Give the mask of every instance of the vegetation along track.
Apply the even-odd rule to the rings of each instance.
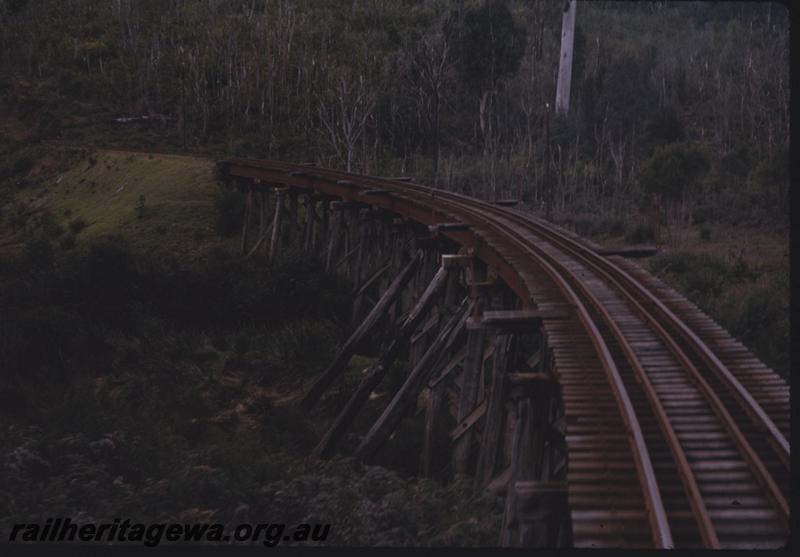
[[[565,410],[568,459],[567,487],[574,546],[735,547],[775,547],[785,544],[789,529],[790,438],[788,385],[694,306],[636,266],[619,258],[602,256],[573,235],[539,219],[490,203],[404,181],[363,176],[290,163],[233,159],[219,163],[224,176],[255,180],[263,185],[303,188],[383,208],[427,225],[457,222],[470,225],[470,230],[456,229],[442,233],[475,251],[521,298],[523,307],[568,312],[568,319],[543,320],[543,329],[553,353],[553,372],[560,385]]]

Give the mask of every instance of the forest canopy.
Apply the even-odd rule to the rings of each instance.
[[[495,196],[518,188],[537,200],[548,176],[557,181],[557,206],[618,206],[616,200],[647,192],[640,181],[643,162],[674,142],[701,146],[710,161],[690,193],[700,195],[703,184],[725,182],[732,189],[762,189],[766,170],[755,173],[758,162],[778,156],[789,147],[789,41],[787,9],[777,4],[733,2],[580,2],[578,8],[570,112],[566,115],[547,114],[547,104],[553,105],[558,66],[562,5],[556,2],[488,1],[307,0],[0,0],[0,57],[3,86],[16,109],[35,116],[37,138],[85,141],[85,124],[145,116],[158,127],[158,142],[187,150],[212,145],[240,155],[315,161],[366,173],[397,168],[476,195]],[[789,183],[771,186],[765,203],[774,208],[784,207]],[[743,170],[731,175],[722,161],[742,155]],[[36,90],[19,87],[19,79],[36,81]],[[545,119],[550,118],[550,149],[546,149]]]

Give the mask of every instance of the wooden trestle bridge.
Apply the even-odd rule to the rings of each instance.
[[[355,456],[367,460],[374,457],[402,420],[426,404],[420,471],[428,475],[442,464],[440,447],[449,447],[451,472],[473,476],[476,490],[490,489],[506,497],[500,545],[512,546],[751,548],[784,546],[789,536],[790,460],[790,401],[788,384],[691,303],[628,259],[610,254],[549,223],[506,206],[416,184],[405,178],[377,178],[290,163],[234,159],[217,163],[221,178],[246,193],[246,214],[241,244],[244,254],[274,255],[290,241],[321,254],[329,270],[347,276],[354,285],[354,332],[325,371],[309,387],[302,403],[309,411],[341,377],[353,353],[379,323],[394,323],[398,332],[366,374],[314,451],[318,457],[330,456],[396,358],[403,356],[411,370],[370,430],[362,432]]]

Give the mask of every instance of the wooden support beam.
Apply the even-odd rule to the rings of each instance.
[[[260,235],[256,243],[245,256],[245,260],[246,259],[254,255],[255,252],[261,247],[262,254],[266,249],[269,244],[267,240],[269,236],[272,229],[272,224],[269,224],[263,235]]]
[[[394,362],[401,348],[416,329],[438,292],[444,285],[447,274],[447,269],[440,268],[416,304],[402,324],[396,336],[389,345],[386,351],[370,369],[342,411],[312,453],[319,457],[325,457],[329,455],[345,430],[350,424],[364,403],[383,378],[385,374]],[[418,251],[416,261],[421,260],[422,252]]]
[[[475,407],[469,415],[452,430],[450,436],[453,441],[457,440],[485,415],[488,405],[485,398],[479,405]]]
[[[457,422],[462,422],[469,414],[476,404],[476,398],[478,394],[478,384],[483,366],[483,359],[485,336],[485,329],[467,330],[467,349],[462,376],[457,418]],[[467,431],[456,443],[454,450],[454,469],[456,473],[467,473],[469,465],[469,457],[472,441],[471,431]]]
[[[387,260],[376,270],[370,278],[361,285],[356,292],[357,295],[361,295],[365,293],[376,281],[380,279],[383,274],[391,268],[391,261]]]
[[[316,200],[314,195],[310,193],[307,197],[305,206],[306,210],[306,225],[304,233],[304,244],[303,248],[307,252],[313,251],[314,245],[314,239],[315,221],[317,220],[316,209]]]
[[[352,256],[358,252],[362,245],[362,242],[360,242],[348,252],[341,257],[335,265],[333,269],[339,269],[343,265],[349,261]],[[356,289],[358,286],[356,283],[355,285]]]
[[[428,384],[429,388],[432,388],[440,382],[446,379],[451,374],[453,370],[462,365],[466,356],[466,346],[460,349],[450,360],[446,367],[434,378]],[[494,348],[491,344],[488,349],[484,351],[483,359],[485,363],[488,359],[492,357]],[[461,328],[461,332],[466,329],[466,321],[465,326]],[[474,302],[471,306],[471,309],[474,305]]]
[[[398,275],[387,289],[362,323],[353,333],[339,351],[331,364],[313,384],[303,399],[302,406],[309,411],[316,403],[335,378],[341,374],[358,346],[363,339],[386,313],[388,309],[398,297],[403,288],[410,279],[422,258],[422,253],[418,252]]]
[[[426,407],[426,411],[422,452],[421,459],[421,473],[423,477],[432,477],[433,468],[435,459],[434,450],[438,437],[438,426],[440,422],[438,418],[445,394],[445,384],[441,383],[429,390],[428,399]]]
[[[325,268],[327,273],[333,271],[331,265],[337,249],[342,228],[343,212],[338,204],[334,210],[335,212],[333,225],[329,240]],[[330,206],[334,207],[333,202]]]
[[[428,343],[426,342],[429,338],[429,334],[433,329],[439,325],[441,316],[437,305],[432,310],[429,318],[410,339],[409,354],[408,358],[409,366],[413,369],[426,349]]]
[[[470,230],[472,226],[471,224],[467,223],[451,222],[453,223],[441,223],[428,226],[428,230],[433,234],[437,234],[443,232],[453,232]]]
[[[264,238],[267,226],[266,204],[266,198],[265,194],[263,190],[259,190],[257,197],[259,201],[259,229],[257,245],[263,244],[263,238]]]
[[[411,345],[415,344],[426,335],[430,332],[430,330],[438,324],[439,317],[440,317],[438,313],[435,314],[430,316],[430,317],[423,325],[411,338]]]
[[[366,435],[356,451],[356,455],[363,459],[370,457],[377,451],[396,428],[404,416],[412,407],[419,393],[423,388],[428,379],[441,364],[441,357],[451,346],[463,326],[470,309],[468,299],[464,298],[457,311],[439,333],[436,338],[416,365],[384,411]],[[442,267],[436,277],[441,273],[447,273]]]
[[[365,270],[366,259],[368,254],[368,248],[370,236],[369,233],[370,226],[369,217],[370,209],[361,209],[359,212],[358,221],[359,225],[357,246],[350,252],[356,252],[356,256],[354,261],[354,265],[352,281],[353,285],[357,288],[361,285],[361,280]]]
[[[485,490],[496,495],[502,495],[506,494],[511,473],[511,467],[507,466],[505,469],[488,483]]]
[[[523,479],[526,462],[526,445],[530,435],[530,424],[531,404],[529,399],[526,398],[518,401],[517,420],[512,444],[511,467],[508,492],[506,496],[504,517],[500,537],[500,546],[505,547],[514,547],[519,545],[519,523],[516,511],[516,491],[514,487],[519,479]]]
[[[507,371],[511,341],[511,336],[507,334],[500,334],[493,339],[495,357],[494,358],[486,421],[483,430],[475,476],[475,487],[478,491],[487,483],[496,471],[502,438],[503,425],[505,410]]]
[[[462,364],[466,354],[466,348],[462,348],[456,355],[452,357],[447,365],[439,375],[430,380],[428,387],[433,388],[437,386],[441,382],[448,377],[449,374],[456,368]]]
[[[318,230],[318,240],[315,244],[323,251],[326,247],[325,240],[328,236],[330,231],[330,196],[323,196],[321,206],[321,224]]]
[[[263,257],[268,255],[269,242],[272,225],[269,218],[269,194],[268,190],[262,193],[262,198],[263,202],[262,207],[262,217],[263,221],[266,225],[260,238],[261,246],[260,252]]]
[[[359,195],[368,196],[387,196],[392,195],[392,192],[382,189],[371,189],[369,190],[364,190],[360,192],[359,191]]]
[[[254,255],[260,249],[262,255],[266,254],[269,243],[268,240],[269,235],[272,228],[272,223],[266,224],[267,218],[267,195],[263,192],[259,192],[258,196],[260,200],[259,207],[259,230],[258,239],[245,255],[244,259],[247,259]]]
[[[293,239],[294,235],[302,231],[299,224],[299,219],[298,188],[289,188],[289,212],[290,234],[288,240],[293,243],[296,243]]]
[[[245,255],[247,247],[249,231],[249,222],[251,218],[253,202],[253,193],[254,189],[252,184],[248,184],[247,189],[245,205],[245,210],[243,220],[243,224],[241,242],[241,253]]]
[[[279,188],[276,192],[276,201],[272,227],[272,236],[270,244],[270,250],[269,254],[272,259],[277,255],[281,240],[280,236],[281,226],[281,221],[283,209],[283,201],[285,190]]]
[[[522,310],[508,310],[484,311],[480,317],[471,319],[467,325],[469,329],[491,328],[509,332],[536,332],[543,320],[567,319],[569,315],[559,311],[544,311],[538,310],[524,309]]]
[[[460,268],[454,268],[448,275],[448,281],[445,287],[445,294],[443,308],[449,308],[453,307],[460,293],[460,280],[462,272]],[[444,268],[449,268],[443,264]]]
[[[448,268],[463,267],[469,266],[474,258],[474,255],[458,254],[443,254],[441,257],[442,265]]]

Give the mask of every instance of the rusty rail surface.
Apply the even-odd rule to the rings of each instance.
[[[362,176],[310,166],[280,162],[233,159],[218,163],[223,176],[253,180],[260,186],[296,188],[380,208],[428,226],[459,223],[470,226],[443,226],[440,233],[463,246],[493,269],[521,300],[521,307],[542,310],[570,308],[570,319],[544,320],[542,327],[554,354],[554,373],[561,387],[566,420],[567,490],[575,547],[777,547],[786,543],[789,529],[790,438],[788,385],[691,304],[629,261],[599,254],[574,235],[538,218],[495,204],[401,180]]]

